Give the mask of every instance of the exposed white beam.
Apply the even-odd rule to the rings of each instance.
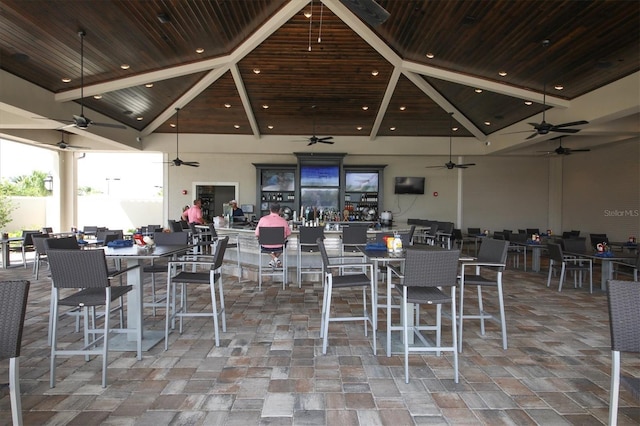
[[[86,97],[150,83],[214,69],[218,67],[224,66],[230,62],[230,56],[223,56],[189,64],[172,67],[161,70],[144,73],[133,76],[96,84],[84,86],[84,96]],[[80,88],[61,92],[55,95],[55,100],[59,102],[72,101],[80,98]]]
[[[394,66],[400,66],[402,61],[400,57],[383,41],[362,21],[357,17],[345,6],[338,0],[321,0],[326,6],[350,28],[383,57]]]
[[[370,138],[371,140],[375,139],[378,133],[380,127],[385,115],[388,108],[389,103],[392,97],[398,82],[401,72],[400,68],[394,67],[393,72],[390,78],[384,95],[370,134]]]
[[[228,65],[211,71],[196,84],[186,92],[178,99],[167,108],[154,120],[141,131],[142,136],[147,136],[154,131],[174,114],[176,108],[182,108],[207,88],[228,71]]]
[[[467,75],[425,65],[409,61],[403,61],[402,66],[404,70],[413,72],[418,74],[472,87],[481,89],[509,96],[541,103],[543,102],[543,94],[539,92],[528,90]],[[546,104],[553,107],[568,108],[571,102],[569,101],[546,94]]]
[[[418,75],[412,72],[405,71],[402,73],[424,93],[428,96],[442,108],[446,111],[454,113],[454,118],[464,127],[478,139],[481,141],[485,141],[487,137],[480,129],[475,126],[472,122],[425,80]]]
[[[258,125],[252,110],[252,106],[245,88],[242,78],[238,69],[237,65],[234,64],[231,68],[231,72],[237,89],[243,105],[246,114],[253,132],[254,136],[258,139],[260,138],[260,133]]]

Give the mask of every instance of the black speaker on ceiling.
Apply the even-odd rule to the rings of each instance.
[[[339,0],[356,15],[370,25],[374,27],[381,24],[387,20],[390,14],[374,0]]]

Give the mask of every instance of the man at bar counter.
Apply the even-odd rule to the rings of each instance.
[[[232,217],[234,221],[239,220],[244,220],[244,214],[243,210],[239,207],[237,201],[232,199],[229,203],[232,209]]]
[[[258,238],[261,227],[284,227],[285,238],[289,237],[291,233],[288,223],[284,218],[280,216],[280,211],[281,207],[279,203],[272,203],[270,206],[270,213],[260,218],[255,231],[255,234]],[[273,268],[282,266],[282,263],[279,258],[280,252],[271,252],[270,254],[272,258],[269,263],[269,266]],[[262,247],[268,250],[269,248],[278,249],[282,249],[282,245],[263,245]]]

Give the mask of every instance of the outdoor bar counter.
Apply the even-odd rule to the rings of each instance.
[[[240,249],[240,260],[243,270],[243,278],[257,279],[258,262],[260,258],[259,244],[255,235],[255,227],[223,227],[216,227],[217,236],[229,236],[232,243],[237,239]],[[376,233],[405,232],[410,231],[410,225],[396,225],[389,227],[374,228],[375,222],[330,222],[328,227],[325,226],[324,241],[329,255],[339,255],[340,251],[342,231],[342,226],[369,226],[368,233],[369,241],[376,241]],[[294,225],[288,240],[286,253],[288,257],[288,282],[295,281],[297,257],[298,228]],[[318,252],[310,253],[302,252],[303,259],[302,263],[305,267],[320,268],[322,263]],[[229,249],[225,253],[226,269],[230,267],[237,268],[237,250]],[[423,231],[416,227],[416,234]],[[267,263],[268,259],[263,256],[263,262]],[[197,226],[204,230],[209,228],[202,226]],[[237,276],[235,268],[232,273]]]

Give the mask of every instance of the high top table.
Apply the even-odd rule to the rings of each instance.
[[[144,330],[143,315],[143,272],[142,263],[146,260],[152,260],[167,257],[174,257],[191,250],[192,245],[172,245],[156,246],[149,250],[135,246],[129,247],[121,247],[117,248],[105,247],[105,256],[112,259],[125,260],[128,268],[139,264],[141,267],[130,269],[127,273],[127,283],[133,286],[133,291],[127,292],[127,328],[135,331],[135,333],[122,334],[110,340],[110,346],[115,350],[136,351],[138,360],[142,359],[142,350],[147,351],[164,338],[164,330]]]
[[[597,255],[594,251],[565,251],[564,255],[574,255],[580,257],[593,259],[595,261],[600,261],[601,265],[601,290],[606,291],[607,285],[607,281],[613,279],[613,268],[612,261],[622,262],[629,260],[634,260],[637,258],[637,254],[621,252],[611,252],[613,257],[606,257]]]

